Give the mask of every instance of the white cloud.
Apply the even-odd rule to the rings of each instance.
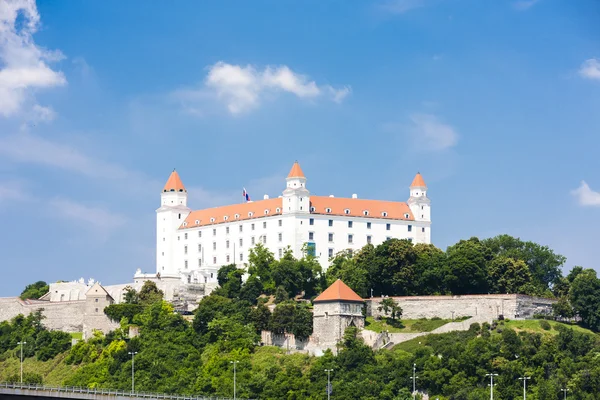
[[[579,70],[579,74],[584,78],[591,79],[600,80],[600,59],[592,58],[585,61],[582,65]]]
[[[415,142],[418,147],[425,150],[438,151],[444,150],[455,146],[458,140],[458,135],[455,129],[450,125],[440,122],[436,116],[431,114],[414,114],[410,116],[410,118],[414,125],[413,124],[412,132],[414,135]]]
[[[7,201],[20,200],[27,200],[30,198],[25,191],[22,183],[14,181],[5,181],[0,183],[0,203]]]
[[[381,8],[389,12],[397,14],[402,14],[414,9],[422,7],[425,5],[425,0],[389,0],[381,3]]]
[[[63,217],[85,225],[89,225],[90,227],[104,231],[110,231],[120,227],[126,223],[127,219],[123,216],[101,208],[87,206],[69,199],[57,198],[50,201],[50,208],[57,213],[59,217]]]
[[[513,7],[521,12],[530,8],[540,1],[541,0],[520,0],[513,3]]]
[[[582,181],[580,186],[576,189],[571,191],[571,194],[576,197],[577,200],[580,206],[600,206],[600,192],[597,192],[591,189],[585,181]]]
[[[204,102],[215,96],[226,104],[228,111],[232,114],[240,114],[256,108],[260,105],[261,97],[267,93],[285,92],[293,94],[300,98],[316,98],[321,96],[325,93],[330,95],[331,100],[338,103],[351,93],[351,89],[347,86],[340,89],[334,88],[328,85],[321,86],[304,75],[296,73],[287,66],[283,65],[278,67],[268,66],[261,70],[251,65],[244,66],[230,64],[220,61],[210,67],[202,88],[181,90],[172,93],[173,97],[182,102],[184,109],[193,114],[204,115],[203,110],[196,104]]]
[[[54,120],[56,116],[56,114],[52,108],[50,107],[46,107],[36,104],[35,103],[32,110],[34,114],[34,119],[40,121],[48,122]]]
[[[18,112],[32,90],[58,86],[66,84],[66,80],[62,72],[56,72],[46,64],[63,58],[62,53],[41,48],[34,43],[33,35],[37,30],[40,22],[40,18],[34,0],[4,0],[0,7],[0,63],[2,67],[0,71],[0,115],[7,117]]]

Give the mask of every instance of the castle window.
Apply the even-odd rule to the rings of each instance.
[[[315,212],[316,208],[315,210],[315,207],[310,207],[310,211],[313,212]]]
[[[409,242],[413,243],[411,242],[413,242],[413,238],[408,238]]]
[[[424,210],[424,206],[421,206],[421,209]]]
[[[213,250],[216,250],[216,242],[213,242]]]
[[[391,224],[386,224],[386,230],[389,230],[387,231],[391,230]]]
[[[202,251],[201,250],[201,244],[198,244],[198,252]]]
[[[350,234],[348,236],[348,243],[351,244],[353,243],[353,236],[354,235]]]
[[[405,213],[404,216],[405,218],[409,218],[409,214],[407,213]]]
[[[213,223],[215,222],[215,218],[210,218],[210,222]]]
[[[309,225],[314,225],[314,218],[310,218],[309,221]]]
[[[189,268],[188,267],[188,261],[186,260],[185,259],[184,264],[185,269]]]
[[[386,237],[386,241],[390,240],[391,238],[392,237],[388,236]]]
[[[240,253],[239,256],[239,261],[243,261],[243,253]]]
[[[278,241],[281,242],[282,242],[282,233],[278,233]]]
[[[200,221],[199,220],[195,220],[195,224],[198,225]]]
[[[281,259],[283,256],[283,250],[284,249],[280,248],[278,250],[279,259]]]
[[[96,297],[95,302],[98,302],[100,300],[97,298]],[[63,296],[62,294],[61,297]]]
[[[262,236],[263,240],[263,244],[266,244],[267,240],[267,236],[265,235]]]
[[[254,216],[253,215],[253,212],[249,212],[248,215],[250,217]]]
[[[276,208],[276,212],[279,213],[281,212],[281,209],[280,208]]]
[[[368,236],[367,237],[367,244],[371,244],[372,238],[370,235]]]
[[[239,214],[235,214],[234,217],[235,219],[239,219],[240,215]]]
[[[329,233],[328,236],[328,240],[329,242],[333,242],[334,236],[334,234],[333,233]]]
[[[333,248],[329,248],[328,251],[328,255],[330,258],[333,257],[334,253],[334,249]]]
[[[243,247],[243,240],[241,237],[239,240],[239,246],[242,247]]]
[[[367,222],[367,229],[371,229],[371,222]]]
[[[265,209],[264,212],[265,215],[269,214],[269,210],[267,209]]]
[[[363,213],[364,216],[368,216],[369,215],[369,211],[368,210],[364,210]]]
[[[198,266],[201,267],[202,265],[202,260],[200,259],[198,259]]]
[[[213,236],[216,236],[216,229],[213,229]]]
[[[184,222],[183,225],[184,227],[187,226],[187,222]]]
[[[187,241],[188,237],[188,233],[185,233],[184,235],[184,239],[186,239]]]
[[[226,262],[229,263],[230,261],[230,257],[228,254],[226,257]]]
[[[177,238],[178,242],[180,240],[180,236],[178,236]]]
[[[424,234],[425,230],[425,227],[422,227],[422,231]]]
[[[229,249],[229,247],[230,243],[228,239],[226,242],[226,248]]]
[[[344,212],[346,214],[350,214],[350,210],[349,209],[345,209]]]
[[[251,230],[254,231],[255,229],[255,225],[253,222],[251,225]]]
[[[216,264],[217,262],[217,258],[215,257],[213,257],[213,264]]]
[[[98,312],[98,308],[95,308],[95,312],[97,313]]]
[[[353,226],[353,221],[348,221],[348,228],[352,228]]]
[[[263,227],[265,230],[267,226],[267,222],[265,220],[263,223]]]
[[[253,237],[255,236],[251,237],[251,245],[255,245],[255,237]]]
[[[198,237],[202,237],[202,231],[198,231]]]
[[[331,208],[326,208],[325,212],[326,210],[326,213],[331,213]]]
[[[178,214],[178,219],[181,219],[181,214]]]
[[[187,254],[188,250],[188,246],[186,246],[188,245],[184,246],[184,254]]]
[[[408,225],[408,232],[411,232],[412,230],[412,225]]]
[[[314,232],[309,232],[309,240],[314,240]]]
[[[226,234],[229,234],[229,227],[226,227]]]
[[[382,216],[385,217],[389,216],[388,215],[388,213],[384,211],[383,213],[382,211]]]
[[[282,225],[282,220],[278,220],[278,226],[281,227]]]
[[[223,218],[226,222],[228,220],[228,216],[224,216]]]
[[[331,227],[333,226],[333,220],[329,220],[328,224],[330,228]]]
[[[240,225],[239,228],[239,232],[243,232],[243,225]]]

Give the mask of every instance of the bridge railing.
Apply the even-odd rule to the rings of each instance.
[[[84,387],[64,386],[49,386],[33,384],[7,383],[0,382],[0,389],[31,390],[35,391],[75,393],[116,396],[139,398],[165,399],[172,400],[232,400],[231,398],[219,397],[194,396],[180,395],[174,395],[170,394],[132,391],[96,388],[92,389]]]

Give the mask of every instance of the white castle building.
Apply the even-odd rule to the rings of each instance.
[[[307,179],[296,161],[286,179],[286,186],[280,197],[270,199],[266,194],[261,201],[246,201],[242,203],[194,211],[187,206],[187,191],[176,171],[172,172],[161,194],[161,206],[157,210],[156,275],[136,273],[135,282],[152,277],[172,281],[181,279],[185,283],[215,283],[219,267],[233,263],[239,268],[244,268],[250,251],[257,243],[261,243],[273,253],[276,258],[281,258],[288,246],[297,258],[303,257],[303,250],[315,256],[325,270],[329,265],[329,259],[338,252],[346,249],[358,250],[367,244],[377,245],[391,238],[409,239],[416,243],[431,243],[430,201],[427,195],[427,187],[420,173],[416,175],[410,187],[410,196],[407,202],[359,199],[355,194],[350,198],[339,198],[332,196],[312,196],[307,186]]]

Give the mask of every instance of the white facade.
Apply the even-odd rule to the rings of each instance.
[[[390,238],[409,239],[416,243],[431,243],[430,201],[427,197],[427,188],[420,174],[416,176],[410,188],[409,202],[399,202],[345,198],[311,196],[306,184],[306,178],[296,162],[286,180],[286,187],[279,198],[269,199],[266,195],[264,200],[194,211],[187,208],[187,193],[177,173],[173,172],[161,194],[161,206],[157,211],[157,233],[156,274],[162,278],[180,277],[184,283],[215,283],[219,268],[224,265],[235,264],[240,268],[245,267],[250,249],[260,242],[272,252],[278,260],[289,246],[295,257],[302,257],[305,246],[315,255],[325,270],[329,265],[329,258],[343,250],[349,249],[356,251],[369,243],[377,245]]]

